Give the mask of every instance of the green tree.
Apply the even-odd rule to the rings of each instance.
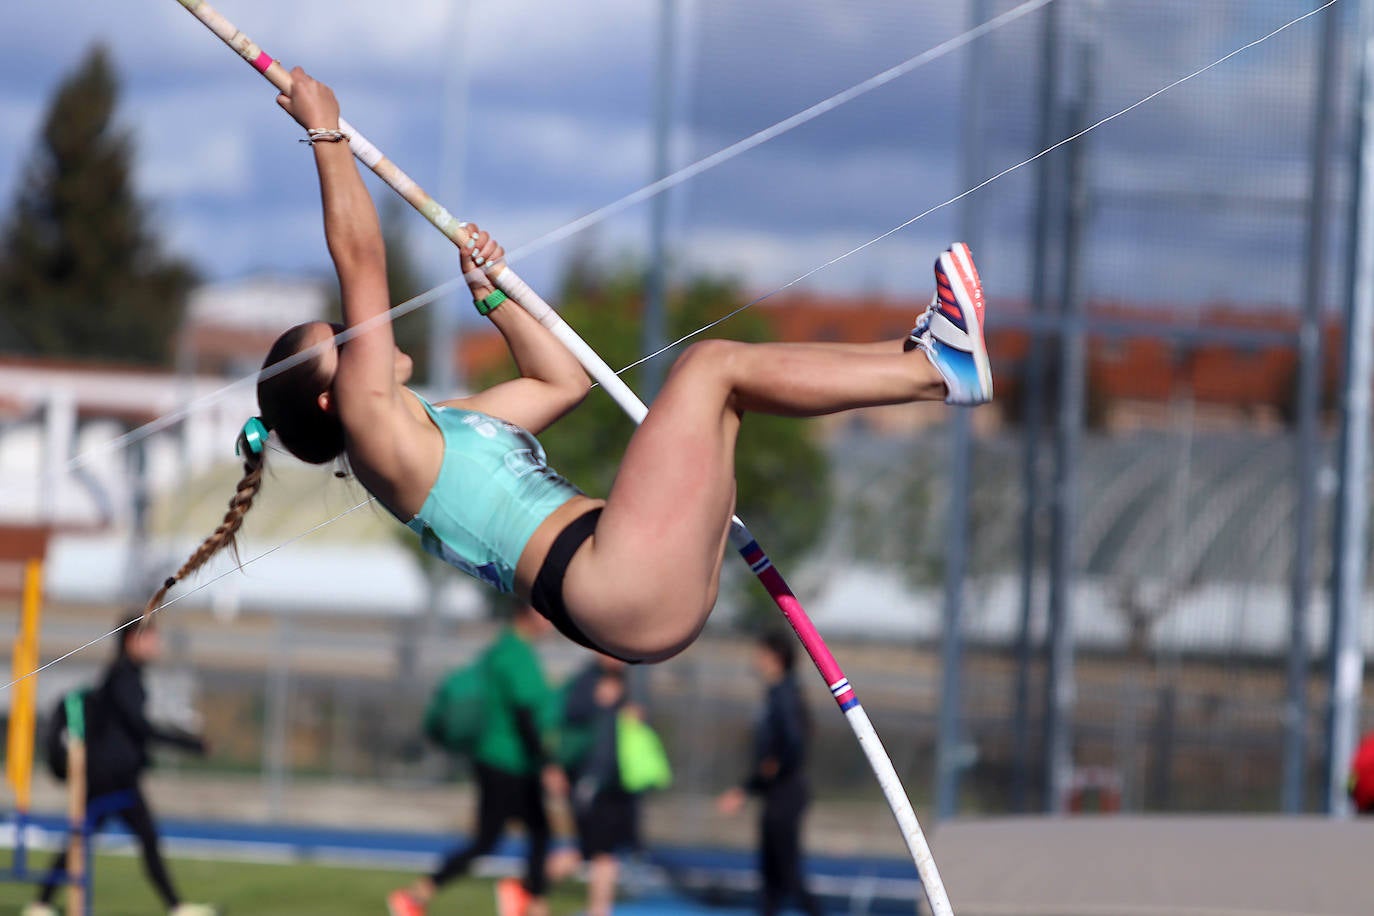
[[[134,194],[130,179],[133,145],[127,132],[114,122],[118,83],[105,48],[96,45],[58,88],[44,120],[38,141],[26,167],[13,209],[0,236],[0,345],[15,351],[41,355],[107,358],[146,363],[165,362],[195,273],[187,263],[163,254],[151,230],[147,211]]]
[[[830,505],[828,466],[824,452],[812,441],[808,424],[792,419],[750,414],[745,418],[736,454],[739,514],[783,570],[816,542],[827,519]],[[555,304],[567,321],[614,369],[626,366],[643,356],[641,336],[645,275],[634,267],[609,272],[593,267],[576,267],[567,274]],[[607,494],[634,426],[607,394],[597,390],[576,410],[540,436],[554,467],[591,495]],[[678,287],[669,298],[670,332],[674,340],[713,321],[744,301],[736,283],[716,277],[696,276]],[[769,339],[772,331],[763,315],[748,309],[712,331],[715,335],[755,342]],[[745,590],[746,624],[761,614],[777,615],[770,599],[750,578]],[[639,372],[632,369],[624,378],[641,395]],[[670,361],[682,348],[678,348],[656,358]],[[497,380],[489,378],[477,381],[484,385]]]

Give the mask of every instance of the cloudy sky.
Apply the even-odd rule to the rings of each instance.
[[[221,12],[287,65],[299,63],[336,87],[347,117],[436,197],[516,248],[641,186],[649,180],[658,0],[504,0],[412,0],[404,5],[343,0],[218,0]],[[327,271],[311,160],[268,85],[173,0],[126,0],[111,4],[16,0],[0,8],[0,206],[7,206],[51,89],[95,40],[108,43],[125,84],[120,116],[137,138],[139,189],[155,205],[164,237],[212,277]],[[1094,133],[1088,150],[1093,198],[1089,285],[1096,293],[1151,302],[1229,300],[1291,304],[1296,294],[1309,117],[1319,16]],[[673,243],[679,262],[733,272],[752,290],[767,291],[968,188],[960,156],[958,108],[967,59],[962,51],[934,63],[684,185],[673,197]],[[680,0],[677,165],[714,151],[965,30],[968,6],[915,0],[872,0],[861,5],[801,0]],[[1319,5],[1313,0],[1099,0],[1098,53],[1089,106],[1096,120]],[[1039,12],[1002,29],[977,50],[983,85],[984,176],[1036,153],[1035,72]],[[957,209],[944,210],[806,281],[813,288],[907,294],[928,288],[931,255],[961,230]],[[1024,169],[979,192],[981,266],[992,291],[1020,297],[1026,287],[1032,170]],[[633,256],[643,248],[647,208],[640,205],[588,232],[598,251]],[[417,215],[412,236],[434,283],[453,275],[444,245]],[[579,238],[546,247],[519,267],[535,285],[549,285]],[[455,89],[467,80],[466,119]]]

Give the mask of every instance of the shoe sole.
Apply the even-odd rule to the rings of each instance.
[[[968,247],[965,243],[956,243],[941,255],[938,262],[960,309],[967,330],[958,328],[950,319],[937,310],[932,320],[932,331],[936,330],[935,323],[940,322],[944,334],[934,334],[943,344],[968,352],[974,361],[983,393],[987,399],[991,399],[993,391],[992,373],[983,330],[984,298],[980,278]]]

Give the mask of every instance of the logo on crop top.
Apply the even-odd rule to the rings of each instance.
[[[461,422],[472,428],[485,438],[495,438],[501,430],[526,440],[534,440],[532,434],[522,427],[499,419],[475,412],[471,412],[462,418]]]
[[[471,413],[461,419],[463,423],[485,438],[492,439],[496,438],[499,433],[499,427],[497,422],[491,418],[476,413]]]
[[[533,435],[522,427],[483,415],[473,413],[464,417],[462,422],[478,434],[487,439],[496,439],[502,431],[514,437],[527,447],[512,449],[505,454],[503,460],[506,468],[516,479],[547,469],[545,453],[538,441]]]

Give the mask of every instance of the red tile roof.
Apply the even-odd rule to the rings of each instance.
[[[1203,403],[1234,407],[1270,406],[1282,410],[1290,403],[1296,379],[1296,349],[1288,342],[1248,346],[1208,343],[1183,347],[1142,330],[1140,334],[1089,335],[1089,376],[1098,396],[1108,401],[1166,402],[1183,393]],[[904,337],[924,303],[886,298],[837,297],[808,293],[777,296],[755,307],[772,323],[778,340],[859,342]],[[1243,310],[1222,305],[1184,312],[1176,307],[1094,302],[1088,309],[1091,318],[1147,325],[1229,327],[1239,329],[1296,331],[1299,316],[1291,309]],[[1014,386],[1031,341],[1028,331],[1018,328],[998,329],[994,318],[986,335],[998,381]],[[503,340],[493,331],[464,334],[459,347],[460,366],[479,372],[510,364]],[[1329,397],[1339,383],[1342,339],[1340,322],[1328,319],[1323,328],[1322,384]],[[1025,304],[1009,303],[1004,314],[1026,316]]]

